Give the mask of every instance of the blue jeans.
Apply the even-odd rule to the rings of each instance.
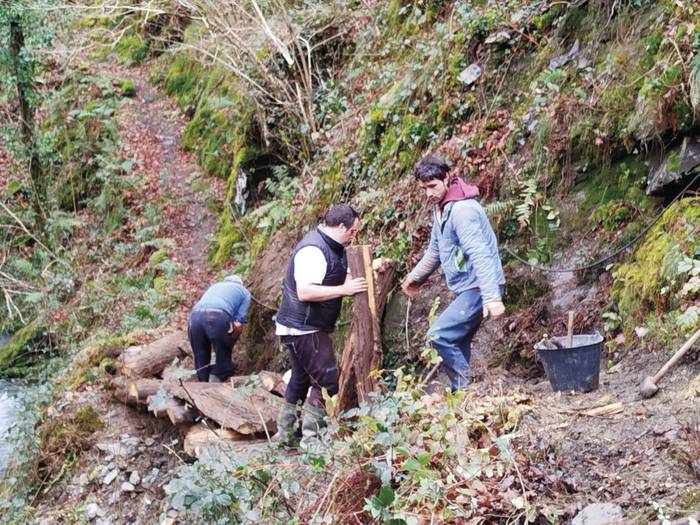
[[[483,316],[483,310],[481,294],[479,290],[473,289],[461,293],[455,299],[439,316],[430,327],[428,334],[431,343],[442,359],[442,366],[450,380],[452,392],[463,389],[469,384],[469,364],[471,352],[471,342],[481,323]]]

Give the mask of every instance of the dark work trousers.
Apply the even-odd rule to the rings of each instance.
[[[329,395],[334,395],[338,392],[339,384],[339,372],[337,367],[330,334],[325,332],[317,332],[309,334],[296,336],[281,336],[281,341],[287,348],[289,352],[292,374],[285,392],[285,399],[289,402],[295,404],[305,401],[313,406],[323,408],[325,404],[322,394],[322,388],[326,389]]]
[[[231,318],[225,311],[216,309],[208,309],[204,310],[193,310],[190,315],[188,327],[189,340],[193,351],[196,373],[199,381],[207,382],[211,373],[222,381],[233,375],[232,350],[237,337],[229,331],[231,327]],[[210,365],[212,346],[216,356],[216,362],[214,366]]]

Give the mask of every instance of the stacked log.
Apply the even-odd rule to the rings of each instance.
[[[224,383],[200,383],[193,379],[194,374],[188,375],[189,369],[182,363],[187,361],[190,350],[185,332],[176,331],[150,343],[126,349],[119,358],[116,367],[119,374],[111,378],[110,384],[116,401],[142,410],[146,410],[154,416],[169,420],[173,425],[190,426],[186,431],[186,452],[197,456],[211,439],[230,441],[267,440],[276,430],[276,419],[286,387],[281,375],[266,370],[251,376],[234,376]],[[195,422],[208,419],[206,425]]]

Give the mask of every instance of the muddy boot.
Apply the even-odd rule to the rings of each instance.
[[[319,443],[320,429],[327,427],[325,419],[326,413],[324,409],[310,405],[305,405],[303,408],[302,431],[302,438],[300,444],[301,449],[308,450]]]
[[[208,382],[213,383],[220,383],[223,381],[219,377],[213,374],[210,374]]]
[[[285,401],[283,406],[277,417],[277,432],[272,436],[271,441],[284,447],[293,447],[297,439],[296,435],[298,426],[298,415],[299,407],[295,404]]]

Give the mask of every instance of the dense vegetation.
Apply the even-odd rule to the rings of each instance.
[[[89,348],[79,373],[63,379],[70,386],[98,379],[94,367],[110,365],[103,350],[115,342],[96,340],[161,326],[186,299],[167,284],[179,270],[172,257],[177,244],[159,226],[169,196],[146,202],[142,197],[151,190],[120,143],[119,117],[123,98],[135,95],[134,83],[86,65],[89,61],[148,67],[151,82],[174,100],[189,120],[182,140],[209,176],[225,180],[226,190],[209,264],[251,276],[267,270],[258,266],[276,233],[308,229],[332,201],[349,201],[362,213],[361,241],[372,244],[375,255],[395,258],[403,274],[417,258],[428,233],[426,207],[411,182],[411,166],[427,151],[437,151],[478,185],[499,237],[510,279],[507,292],[510,314],[529,309],[550,285],[526,271],[512,253],[537,265],[585,266],[637,237],[674,195],[648,196],[645,191],[659,162],[687,183],[677,151],[684,138],[697,134],[700,105],[700,13],[694,2],[632,0],[575,2],[473,1],[442,2],[434,0],[213,2],[209,0],[89,3],[52,10],[39,0],[0,0],[0,110],[9,115],[0,132],[0,289],[4,303],[0,332],[15,335],[0,351],[0,377],[27,376],[50,354],[71,358],[81,348]],[[273,474],[257,463],[223,465],[215,458],[185,468],[167,490],[178,508],[205,522],[287,520],[289,501],[299,504],[298,472],[320,476],[332,466],[345,477],[360,476],[369,496],[365,512],[388,523],[411,523],[429,509],[448,522],[455,517],[455,501],[476,495],[454,492],[450,469],[468,469],[490,495],[490,468],[520,476],[524,459],[508,449],[507,434],[516,423],[502,407],[485,407],[480,417],[450,410],[434,414],[413,396],[413,380],[399,372],[387,375],[388,393],[375,408],[349,423],[355,436]],[[631,252],[576,274],[582,280],[594,280],[605,271],[613,277],[600,315],[588,327],[607,330],[611,356],[623,348],[654,349],[675,341],[697,326],[700,315],[699,203],[696,197],[674,201]],[[502,518],[557,519],[530,499],[531,491],[523,485],[507,498],[488,497],[488,508]],[[437,453],[443,444],[428,420],[447,433],[457,423],[468,426],[473,448]],[[78,66],[50,51],[80,40],[94,45]],[[388,365],[406,364],[404,342],[385,348]],[[316,523],[354,509],[332,507],[330,502],[315,514]],[[426,433],[406,435],[406,422],[419,423]],[[387,474],[375,463],[394,460],[397,471]],[[273,475],[279,475],[279,491],[263,492]],[[358,460],[376,469],[353,471]],[[238,474],[236,485],[228,486],[230,469]],[[257,323],[247,336],[256,339]]]

